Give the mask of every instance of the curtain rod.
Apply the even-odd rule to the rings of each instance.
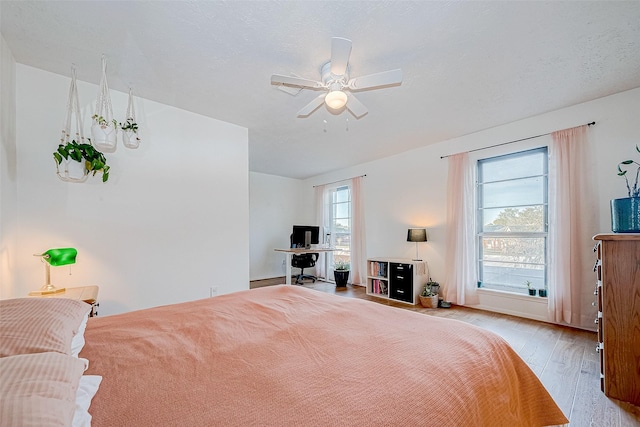
[[[314,188],[321,185],[328,185],[332,184],[337,183],[351,179],[361,177],[365,177],[368,175],[364,174],[363,175],[355,176],[350,178],[346,178],[341,180],[336,181],[323,184],[313,185],[313,189]]]
[[[558,132],[556,131],[552,132],[551,132],[520,139],[511,141],[493,145],[485,147],[475,149],[467,151],[468,152],[473,152],[482,150],[510,144],[523,141],[540,137],[550,135],[551,133]],[[597,123],[594,121],[589,123],[585,125],[590,126],[594,125]],[[443,159],[451,156],[455,154],[451,154],[449,155],[442,156],[439,158]]]

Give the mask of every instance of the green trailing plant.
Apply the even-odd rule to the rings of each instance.
[[[624,176],[629,197],[640,197],[640,189],[638,186],[638,182],[640,174],[640,163],[633,160],[626,160],[619,163],[617,168],[618,170],[618,176]],[[637,165],[633,186],[630,185],[629,180],[627,176],[627,170],[623,170],[621,166],[627,166],[633,164]],[[640,148],[636,144],[636,152],[640,153]]]
[[[424,285],[421,295],[421,296],[426,297],[430,297],[437,296],[438,294],[439,288],[440,286],[438,282],[430,281]]]
[[[111,124],[115,127],[117,127],[117,121],[114,119],[110,120],[112,121],[108,121],[102,116],[100,116],[96,114],[95,113],[92,117],[92,118],[95,122],[101,126],[109,126],[109,124]]]
[[[338,271],[342,271],[349,270],[350,268],[350,264],[348,261],[340,260],[336,260],[334,264],[334,270]]]
[[[138,125],[134,120],[133,118],[127,118],[124,123],[120,123],[120,127],[122,131],[126,131],[129,130],[137,134],[138,130]]]
[[[79,162],[85,161],[84,165],[86,170],[94,176],[95,176],[97,172],[102,172],[102,182],[108,182],[110,165],[108,166],[104,154],[96,149],[89,143],[78,143],[74,140],[71,141],[64,144],[59,144],[58,149],[52,154],[55,160],[57,165],[61,164],[63,160],[71,160]]]

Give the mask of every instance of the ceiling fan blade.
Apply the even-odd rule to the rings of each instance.
[[[351,40],[338,37],[332,37],[331,58],[331,73],[340,76],[345,74],[347,67],[350,55],[352,44]]]
[[[367,108],[352,94],[346,91],[348,99],[346,106],[347,109],[358,119],[368,113]]]
[[[348,83],[348,87],[353,90],[358,90],[381,86],[386,86],[402,83],[402,73],[401,69],[392,70],[368,75],[351,79]]]
[[[283,84],[297,86],[312,88],[324,88],[323,84],[320,82],[302,78],[288,76],[284,75],[275,74],[271,76],[271,84]]]
[[[308,104],[300,110],[297,114],[298,117],[307,117],[323,104],[326,93],[323,93],[315,98]]]

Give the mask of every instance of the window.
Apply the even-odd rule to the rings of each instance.
[[[547,276],[548,190],[547,180],[548,171],[547,147],[478,160],[477,211],[478,273],[479,287],[527,294],[527,283],[536,288],[547,288]]]
[[[330,190],[327,201],[328,205],[328,232],[331,233],[331,244],[335,249],[330,257],[330,262],[327,268],[333,268],[334,260],[341,260],[350,262],[351,224],[351,192],[349,186],[345,185]]]

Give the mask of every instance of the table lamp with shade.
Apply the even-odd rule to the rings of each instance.
[[[51,284],[50,277],[50,266],[55,266],[53,267],[75,264],[76,260],[77,252],[76,248],[58,248],[54,249],[50,249],[41,254],[37,254],[33,255],[41,257],[45,265],[45,270],[46,284],[38,291],[30,293],[32,294],[46,295],[64,292],[66,288],[58,288]]]
[[[418,256],[418,243],[427,241],[426,229],[422,228],[408,228],[407,241],[416,243],[416,258],[412,261],[422,261]]]

